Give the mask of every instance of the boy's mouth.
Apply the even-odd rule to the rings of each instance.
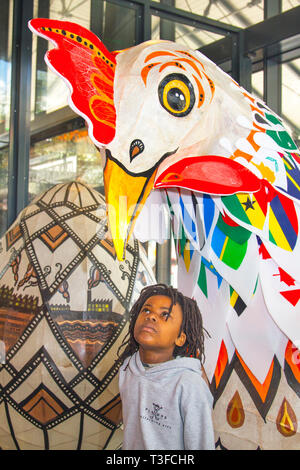
[[[155,333],[157,332],[156,328],[149,324],[145,324],[140,327],[140,331],[155,332]]]

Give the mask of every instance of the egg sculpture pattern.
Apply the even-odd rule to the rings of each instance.
[[[0,241],[0,449],[41,450],[80,450],[117,449],[122,445],[121,412],[117,378],[118,367],[115,362],[118,348],[127,332],[129,308],[143,286],[156,282],[139,243],[134,240],[127,245],[125,261],[118,262],[107,227],[105,201],[101,194],[85,184],[72,182],[54,186],[38,197],[22,211],[15,222]]]

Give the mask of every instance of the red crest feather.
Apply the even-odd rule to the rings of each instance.
[[[88,123],[90,136],[96,145],[109,143],[115,135],[116,115],[113,99],[114,76],[116,64],[115,55],[107,50],[99,38],[90,31],[76,23],[39,18],[29,21],[30,30],[54,43],[55,48],[47,52],[45,58],[50,67],[67,82],[71,92],[70,99],[70,105],[74,111],[84,117]]]

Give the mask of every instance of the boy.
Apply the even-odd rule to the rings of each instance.
[[[180,293],[177,289],[159,284],[144,288],[139,298],[131,310],[131,318],[126,348],[120,358],[124,362],[120,369],[119,385],[123,411],[124,433],[123,450],[179,450],[215,449],[211,414],[212,397],[208,388],[201,375],[201,361],[204,357],[202,318],[196,302]]]

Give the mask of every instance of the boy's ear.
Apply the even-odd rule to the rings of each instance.
[[[186,340],[186,335],[183,330],[181,333],[175,341],[176,346],[181,347],[185,344]]]

